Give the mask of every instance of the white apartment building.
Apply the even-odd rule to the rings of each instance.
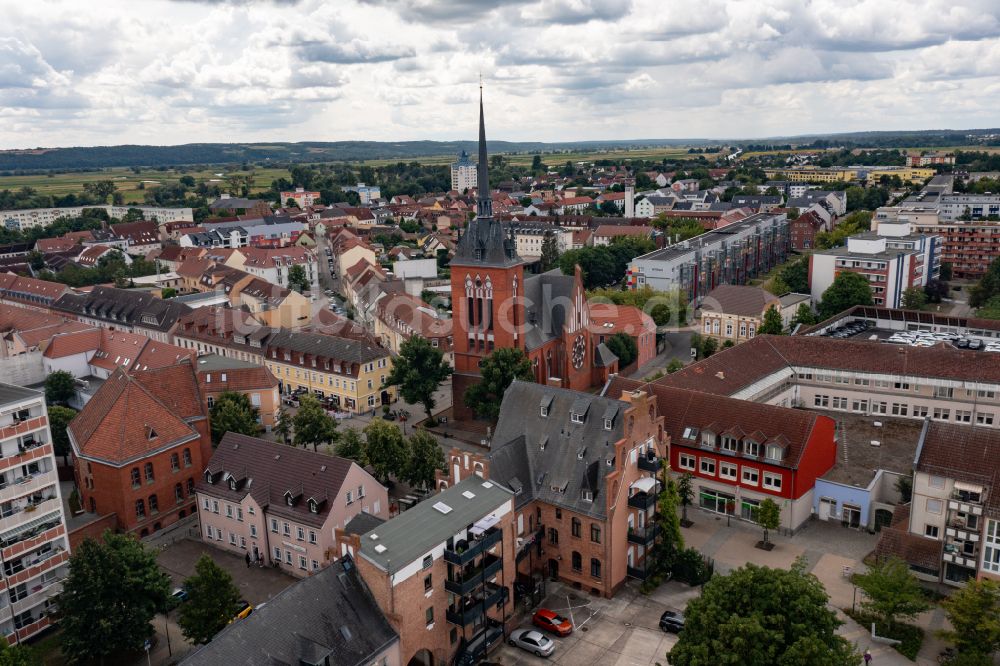
[[[572,232],[565,228],[544,224],[533,225],[529,224],[522,224],[513,228],[517,252],[520,257],[540,257],[542,253],[542,247],[547,231],[551,231],[555,238],[557,250],[560,254],[572,248]]]
[[[60,218],[67,217],[80,217],[85,209],[92,210],[97,209],[106,211],[111,219],[123,219],[130,209],[138,209],[143,213],[144,219],[162,224],[170,222],[193,222],[193,208],[171,208],[144,206],[129,206],[95,205],[57,208],[44,208],[0,211],[0,221],[9,229],[25,230],[33,227],[50,225]]]
[[[68,571],[69,544],[44,393],[9,384],[0,384],[0,547],[2,551],[3,583],[0,587],[0,631],[9,644],[34,636],[52,624],[52,612]]]
[[[458,160],[451,164],[451,189],[456,191],[462,193],[477,186],[477,179],[478,171],[477,164],[471,161],[467,152],[463,150],[459,156]]]

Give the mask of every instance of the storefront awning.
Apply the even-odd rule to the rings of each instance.
[[[973,493],[981,494],[983,490],[983,486],[979,485],[971,484],[959,481],[956,481],[954,485],[955,490],[963,491]]]

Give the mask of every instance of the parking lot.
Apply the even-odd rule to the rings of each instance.
[[[507,665],[552,663],[580,666],[603,664],[611,665],[648,666],[666,663],[666,653],[677,641],[677,635],[662,632],[658,627],[659,619],[664,610],[682,610],[690,599],[698,594],[699,589],[673,582],[665,584],[648,596],[640,594],[636,585],[628,585],[612,599],[591,596],[562,584],[549,582],[546,598],[541,605],[570,619],[574,626],[574,632],[565,638],[552,637],[557,644],[555,652],[547,659],[537,657],[519,648],[505,644],[489,657],[488,662]],[[527,627],[531,616],[521,625]]]
[[[972,335],[964,335],[956,333],[915,330],[898,331],[874,328],[871,323],[861,321],[848,324],[825,332],[822,336],[838,339],[874,340],[886,343],[920,347],[930,347],[940,344],[946,344],[958,349],[989,352],[1000,352],[1000,340],[993,338],[983,338]]]

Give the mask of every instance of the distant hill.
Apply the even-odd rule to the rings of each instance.
[[[403,142],[339,141],[335,142],[262,143],[201,143],[170,146],[132,145],[33,149],[0,151],[0,171],[17,171],[87,169],[136,166],[157,167],[163,166],[237,163],[276,164],[383,159],[407,161],[431,156],[456,155],[463,150],[474,153],[477,144],[473,141],[409,141]],[[489,141],[490,153],[547,153],[577,150],[632,149],[663,147],[779,143],[784,144],[890,148],[918,146],[976,146],[985,143],[996,145],[1000,129],[974,129],[966,130],[882,131],[823,134],[747,139],[710,140],[704,139],[646,139],[564,142],[558,143]]]

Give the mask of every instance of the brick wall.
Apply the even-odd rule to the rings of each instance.
[[[115,530],[117,526],[118,520],[116,514],[112,513],[107,515],[100,517],[84,525],[69,532],[68,536],[71,550],[77,549],[82,542],[88,538],[97,539],[107,530]]]

